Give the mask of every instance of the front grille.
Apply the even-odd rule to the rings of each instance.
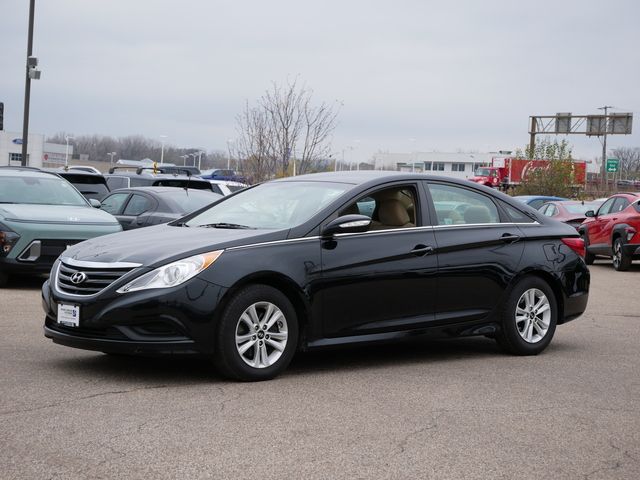
[[[51,266],[60,255],[69,247],[81,241],[76,239],[71,240],[57,239],[41,239],[33,241],[18,257],[18,260],[26,262],[32,262],[39,265],[44,265]]]
[[[128,267],[123,268],[85,267],[79,267],[71,265],[61,261],[58,269],[57,278],[57,287],[61,292],[69,294],[86,296],[95,294],[107,287],[133,269]],[[73,283],[71,279],[76,273],[81,273],[85,276],[84,280],[78,283]]]

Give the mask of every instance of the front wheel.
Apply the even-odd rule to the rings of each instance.
[[[625,271],[629,269],[632,263],[632,259],[625,251],[623,247],[623,243],[621,237],[616,237],[613,243],[613,266],[616,271]]]
[[[275,288],[265,285],[249,285],[234,295],[222,314],[217,330],[214,362],[217,368],[223,375],[237,380],[250,381],[268,380],[280,374],[289,364],[296,350],[298,337],[298,325],[295,309],[285,295]]]
[[[556,329],[558,312],[556,298],[550,286],[543,280],[537,277],[526,277],[517,283],[512,290],[503,310],[501,331],[496,337],[497,342],[505,351],[517,355],[535,355],[543,351],[550,343]]]

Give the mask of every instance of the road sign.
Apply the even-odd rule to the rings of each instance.
[[[614,173],[618,171],[619,167],[619,159],[617,158],[607,158],[606,167],[606,171],[609,173]]]

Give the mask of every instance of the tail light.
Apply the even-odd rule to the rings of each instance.
[[[561,241],[577,254],[584,258],[586,252],[585,247],[584,240],[581,238],[562,238]]]

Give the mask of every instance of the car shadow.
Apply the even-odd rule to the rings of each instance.
[[[8,284],[2,289],[3,291],[20,290],[40,290],[43,284],[49,276],[47,275],[25,276],[21,275],[13,274],[10,275]]]
[[[588,267],[591,269],[603,270],[607,269],[613,271],[615,271],[613,267],[611,259],[596,259],[594,263]],[[635,271],[640,272],[640,261],[635,260],[632,263],[628,271],[631,272]]]
[[[400,368],[418,364],[439,364],[443,362],[466,361],[484,358],[488,361],[492,358],[510,358],[501,351],[493,340],[482,337],[471,337],[445,340],[416,339],[394,343],[324,349],[311,352],[298,352],[284,374],[288,377],[322,373],[379,369]],[[217,373],[210,359],[201,357],[179,356],[151,357],[126,356],[122,355],[90,354],[86,355],[53,359],[48,362],[50,366],[64,371],[73,376],[81,375],[96,379],[115,380],[141,384],[141,388],[160,384],[174,386],[227,381]],[[548,349],[555,351],[571,349],[571,345],[564,345],[559,341],[554,341]]]

